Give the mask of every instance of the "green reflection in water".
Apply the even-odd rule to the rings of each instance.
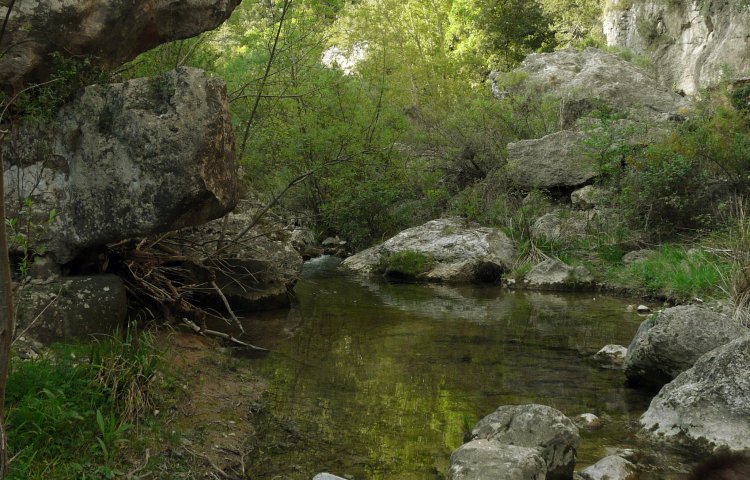
[[[309,263],[296,289],[300,304],[281,322],[290,334],[278,340],[270,357],[255,361],[262,375],[269,379],[267,429],[260,432],[251,469],[256,478],[308,479],[324,470],[352,479],[380,479],[421,480],[445,478],[450,452],[462,444],[467,431],[482,417],[503,404],[538,403],[554,406],[569,416],[590,412],[604,418],[607,426],[594,433],[583,432],[578,465],[589,465],[607,454],[607,447],[632,447],[635,422],[648,405],[649,395],[624,387],[622,372],[598,368],[589,358],[605,343],[628,344],[642,319],[626,310],[625,300],[589,294],[554,294],[507,292],[495,287],[454,287],[438,285],[391,284],[337,273],[331,260]],[[256,319],[246,330],[263,330]]]

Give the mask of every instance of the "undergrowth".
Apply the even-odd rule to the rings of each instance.
[[[54,345],[48,354],[36,360],[26,361],[13,358],[6,396],[8,439],[12,460],[9,479],[84,479],[114,478],[120,474],[117,469],[118,453],[127,441],[127,433],[147,412],[151,405],[149,386],[157,369],[159,356],[153,346],[152,337],[146,333],[135,337],[128,335],[123,339],[114,337],[88,345]]]

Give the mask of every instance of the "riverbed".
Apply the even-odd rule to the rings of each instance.
[[[653,471],[642,478],[678,478],[675,458],[668,453],[651,451],[636,439],[637,421],[650,402],[651,393],[625,387],[623,372],[599,367],[590,357],[606,343],[628,345],[643,318],[628,309],[629,300],[590,293],[547,293],[508,291],[495,286],[455,286],[394,283],[343,273],[337,269],[338,259],[326,257],[307,262],[296,289],[297,303],[290,311],[266,313],[246,320],[246,330],[272,347],[273,354],[251,360],[259,374],[268,380],[269,389],[256,413],[262,426],[253,446],[251,471],[261,479],[307,479],[324,470],[353,480],[366,479],[431,480],[445,478],[451,451],[462,444],[475,422],[502,404],[539,403],[555,407],[570,417],[591,412],[604,420],[604,427],[594,432],[582,432],[577,464],[587,466],[619,448],[643,448]]]

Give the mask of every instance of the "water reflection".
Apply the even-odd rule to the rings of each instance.
[[[583,436],[578,463],[589,464],[604,456],[607,448],[632,446],[633,424],[648,405],[649,397],[623,387],[622,372],[600,369],[588,358],[606,343],[627,344],[640,323],[638,316],[625,311],[625,300],[581,294],[572,295],[503,292],[496,287],[455,287],[439,285],[392,284],[339,273],[332,258],[309,262],[296,290],[300,303],[292,313],[248,320],[247,331],[260,332],[268,340],[273,328],[277,332],[273,355],[255,361],[271,385],[268,399],[275,424],[260,440],[254,474],[259,478],[309,479],[317,472],[326,470],[353,479],[443,479],[450,452],[463,442],[465,433],[478,419],[505,403],[544,403],[572,416],[589,411],[607,420],[604,429]]]

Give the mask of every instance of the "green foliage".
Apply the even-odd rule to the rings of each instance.
[[[28,197],[21,202],[21,206],[10,216],[5,219],[10,251],[20,252],[20,257],[18,261],[18,272],[22,277],[27,274],[35,258],[45,254],[46,250],[43,241],[44,236],[50,226],[57,220],[58,212],[54,208],[47,213],[44,219],[40,221],[40,214],[34,207],[34,200]]]
[[[59,108],[70,100],[86,86],[104,82],[108,79],[109,75],[107,71],[102,69],[94,57],[70,57],[58,52],[49,55],[50,80],[20,94],[14,103],[14,109],[26,122],[45,121],[53,118]]]
[[[80,478],[113,478],[117,475],[116,464],[122,460],[117,456],[126,439],[125,435],[135,417],[128,417],[133,394],[132,388],[126,395],[121,394],[123,386],[146,388],[143,378],[144,372],[155,371],[157,356],[148,334],[136,340],[122,341],[113,339],[90,346],[54,346],[52,355],[32,361],[13,360],[6,395],[9,446],[14,460],[11,466],[10,479]],[[136,414],[143,416],[148,412],[141,409]],[[122,357],[129,358],[130,362],[123,362]],[[125,363],[131,368],[121,368]]]
[[[553,19],[552,27],[555,32],[558,44],[577,47],[594,46],[601,46],[605,44],[601,20],[603,9],[603,0],[541,0],[546,14]]]
[[[721,286],[723,277],[729,271],[729,264],[701,249],[695,251],[679,246],[664,245],[656,251],[656,254],[644,261],[632,264],[621,270],[616,270],[612,274],[616,282],[642,286],[650,293],[670,296],[684,301],[697,297],[711,297],[716,298],[722,296]]]
[[[418,279],[431,270],[434,265],[434,257],[417,251],[405,251],[401,252],[396,252],[382,257],[381,262],[375,270],[387,276],[409,279]]]

